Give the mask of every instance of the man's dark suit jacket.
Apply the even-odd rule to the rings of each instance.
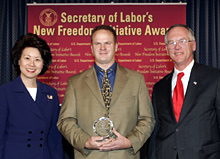
[[[156,127],[151,139],[150,148],[155,147],[154,153],[149,159],[176,159],[177,153],[180,159],[220,159],[220,70],[199,64],[195,62],[193,67],[191,73],[180,116],[179,122],[177,124],[173,109],[171,84],[173,72],[167,75],[154,86],[152,100],[156,115],[157,121]]]

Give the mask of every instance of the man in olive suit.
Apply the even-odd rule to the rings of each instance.
[[[121,66],[115,61],[115,52],[117,51],[116,34],[114,30],[109,26],[102,25],[95,28],[94,29],[91,36],[91,44],[92,52],[95,58],[95,64],[89,69],[79,74],[73,76],[69,78],[67,87],[60,113],[59,120],[57,125],[59,130],[74,148],[74,155],[75,159],[140,159],[140,149],[151,134],[154,128],[155,122],[154,115],[150,99],[143,75],[134,71]],[[105,138],[96,134],[93,129],[94,122],[98,119],[107,116],[113,124],[113,130],[114,136],[103,140]],[[111,87],[110,89],[112,94],[109,107],[107,109],[102,95],[102,81],[103,75],[101,70],[109,70],[108,77]]]

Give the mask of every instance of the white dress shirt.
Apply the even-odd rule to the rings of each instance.
[[[192,60],[192,62],[182,71],[177,70],[174,66],[174,72],[172,78],[172,95],[173,97],[173,92],[176,85],[177,79],[177,77],[178,73],[183,72],[184,74],[184,75],[181,80],[182,80],[184,91],[184,97],[187,89],[188,83],[190,76],[192,68],[194,64],[194,60]]]
[[[36,100],[37,88],[27,88],[27,89],[29,93],[35,102]]]

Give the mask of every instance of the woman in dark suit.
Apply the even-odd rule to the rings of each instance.
[[[61,135],[58,131],[56,125],[59,112],[59,102],[56,90],[49,86],[38,81],[37,76],[45,73],[52,61],[52,57],[49,46],[47,45],[46,41],[34,34],[30,33],[21,37],[14,46],[12,50],[12,54],[13,64],[18,76],[15,80],[4,85],[0,86],[0,159],[59,159],[63,158],[62,139]]]

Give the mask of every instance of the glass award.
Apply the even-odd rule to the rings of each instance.
[[[107,117],[102,117],[98,119],[94,122],[93,128],[94,132],[99,136],[106,138],[110,137],[113,133],[113,122]]]

